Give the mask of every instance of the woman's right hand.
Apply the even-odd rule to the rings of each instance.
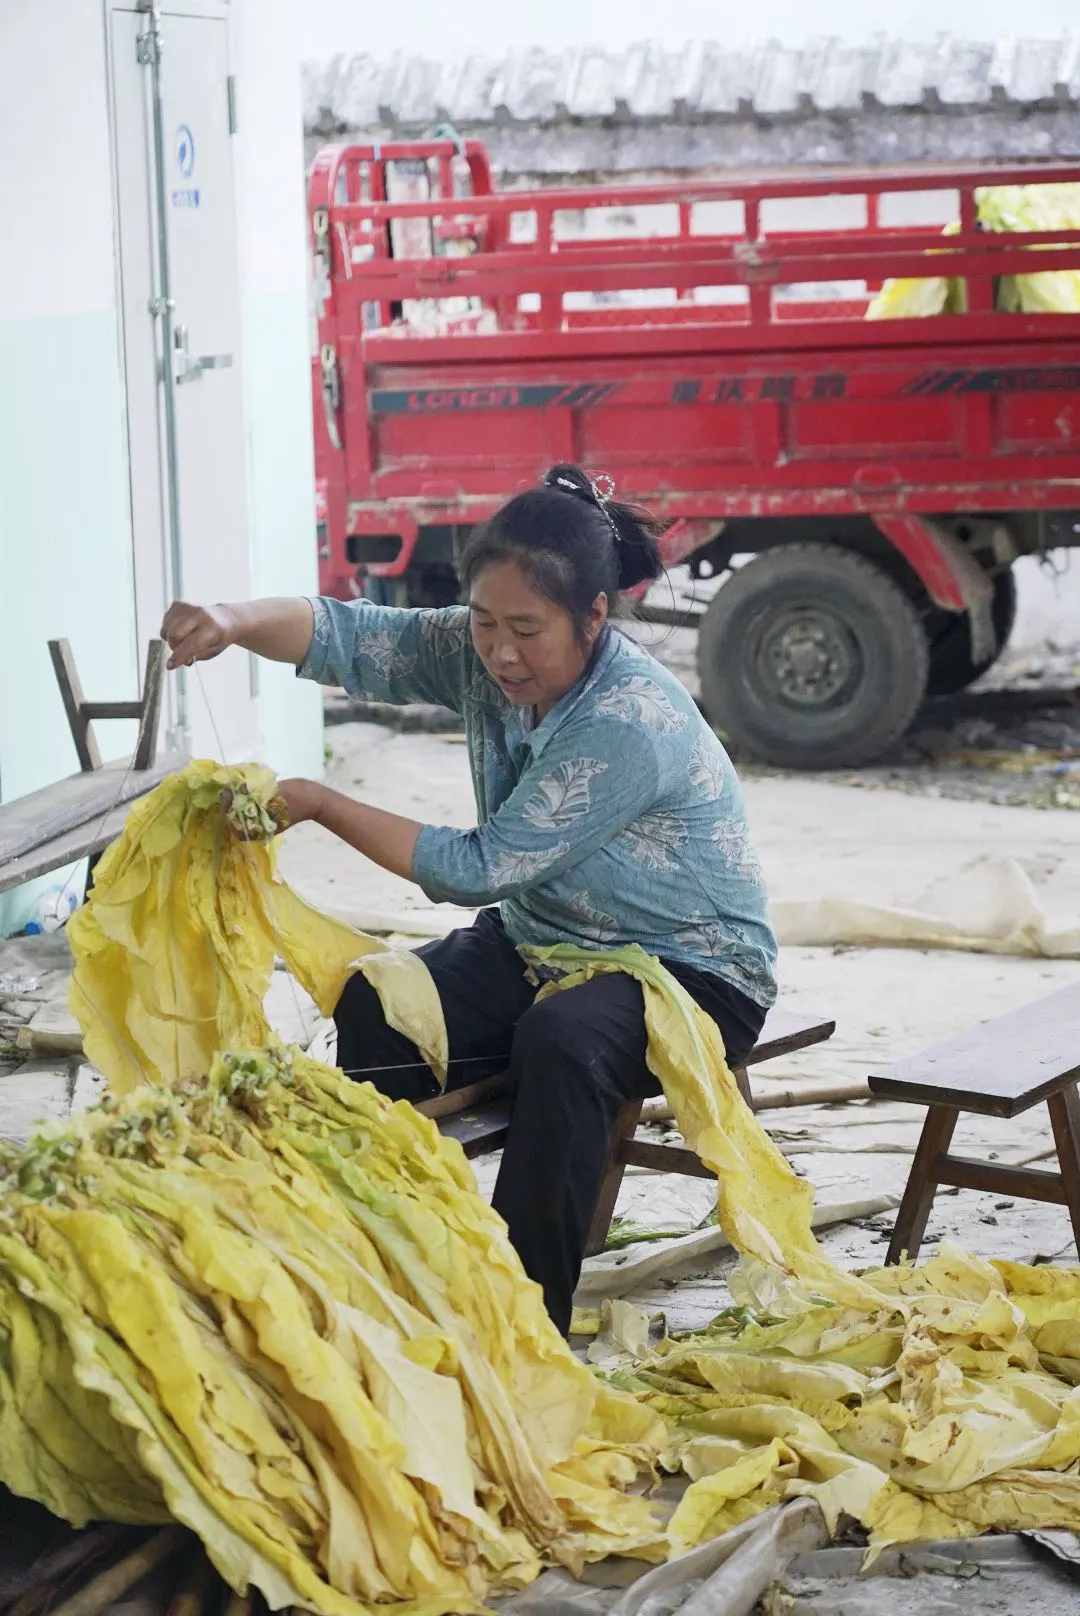
[[[168,644],[171,654],[167,665],[169,670],[190,666],[199,661],[212,659],[235,642],[238,626],[235,611],[228,605],[200,606],[178,601],[169,606],[162,625],[161,634]]]

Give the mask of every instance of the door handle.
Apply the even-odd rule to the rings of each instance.
[[[233,354],[191,356],[189,349],[189,334],[186,325],[177,325],[174,331],[174,378],[176,385],[182,385],[199,379],[207,371],[233,368]]]

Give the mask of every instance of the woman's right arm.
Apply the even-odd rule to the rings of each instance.
[[[166,612],[161,631],[170,648],[169,670],[212,658],[234,645],[271,660],[289,663],[297,667],[304,663],[311,646],[315,615],[310,601],[303,597],[277,597],[247,602],[200,606],[175,601]]]
[[[476,665],[466,607],[412,609],[381,606],[364,599],[349,602],[323,597],[298,597],[202,607],[179,602],[170,607],[161,630],[171,649],[170,670],[214,657],[232,644],[272,660],[292,663],[300,675],[323,685],[339,686],[364,699],[403,705],[416,702],[437,703],[458,710]]]

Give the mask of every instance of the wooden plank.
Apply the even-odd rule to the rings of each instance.
[[[85,702],[81,703],[81,714],[86,721],[105,720],[132,720],[141,721],[143,714],[143,703],[139,701]]]
[[[1068,1204],[1060,1173],[1054,1171],[1010,1166],[1006,1164],[942,1153],[934,1164],[933,1177],[937,1184],[1061,1205]]]
[[[510,1119],[508,1099],[496,1098],[485,1105],[483,1109],[448,1117],[440,1122],[440,1134],[459,1141],[468,1159],[500,1148],[505,1142],[509,1129]]]
[[[120,834],[131,804],[127,803],[114,810],[103,820],[94,820],[45,843],[40,847],[0,866],[0,893],[87,857],[94,859]]]
[[[504,1093],[508,1085],[509,1071],[504,1071],[454,1090],[449,1090],[430,1100],[416,1103],[415,1109],[425,1116],[437,1120],[456,1115],[486,1102]]]
[[[92,826],[114,808],[143,795],[188,761],[182,753],[165,754],[145,771],[135,771],[126,760],[108,764],[95,771],[72,776],[0,806],[0,880],[9,861],[35,850],[77,828]]]
[[[81,770],[85,772],[98,771],[102,766],[101,756],[88,719],[84,712],[84,696],[69,642],[65,639],[48,640],[48,647],[64,708]]]
[[[1080,1076],[1080,985],[1073,985],[1023,1008],[980,1025],[868,1078],[873,1093],[923,1104],[946,1104],[977,1113],[1011,1117],[1077,1081]]]
[[[897,1216],[886,1258],[886,1265],[899,1263],[906,1254],[913,1262],[918,1252],[935,1196],[937,1184],[934,1170],[947,1151],[959,1116],[958,1109],[937,1104],[931,1106],[927,1114]]]
[[[649,1168],[653,1170],[715,1180],[716,1176],[700,1159],[694,1152],[686,1148],[633,1140],[624,1145],[623,1158],[624,1164]]]
[[[781,1009],[775,1008],[769,1011],[757,1043],[743,1062],[746,1067],[825,1042],[834,1035],[836,1024],[834,1020],[803,1016]]]

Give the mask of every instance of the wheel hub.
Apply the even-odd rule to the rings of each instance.
[[[763,634],[760,649],[762,668],[768,681],[785,700],[799,706],[818,706],[834,701],[856,673],[857,647],[847,627],[830,614],[817,610],[800,608],[787,610],[777,616]]]

